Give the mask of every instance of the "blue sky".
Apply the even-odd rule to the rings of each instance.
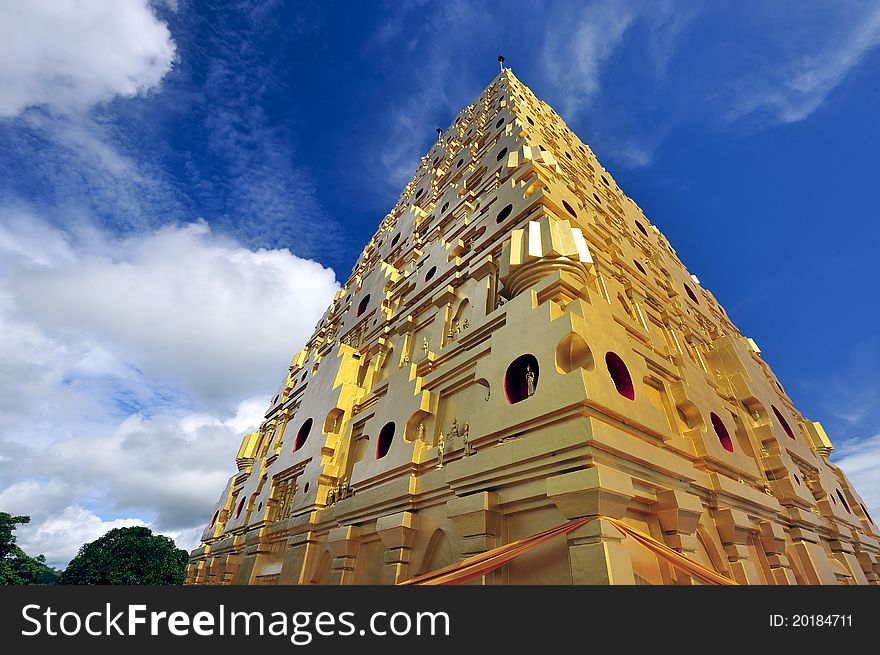
[[[23,545],[61,564],[85,541],[116,525],[146,523],[191,547],[231,467],[241,434],[253,425],[336,288],[436,136],[495,76],[499,51],[521,80],[557,110],[673,244],[683,261],[717,297],[744,334],[753,337],[803,414],[824,424],[837,448],[836,455],[874,512],[880,514],[880,351],[876,245],[880,239],[875,179],[880,139],[880,7],[876,2],[704,2],[597,0],[590,2],[219,2],[122,0],[105,5],[68,0],[44,4],[13,0],[0,11],[0,166],[0,509],[31,514],[35,521],[23,533]]]

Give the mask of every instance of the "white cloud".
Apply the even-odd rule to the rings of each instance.
[[[880,468],[880,432],[870,437],[859,439],[851,439],[839,444],[833,454],[833,462],[842,469],[853,486],[862,498],[867,506],[872,518],[875,522],[880,521],[880,477],[877,473]]]
[[[82,544],[93,541],[112,529],[146,524],[138,518],[113,519],[105,521],[93,512],[82,507],[71,505],[30,529],[30,525],[18,528],[17,533],[17,541],[26,553],[41,553],[45,555],[49,566],[63,567],[75,555]]]
[[[85,111],[98,102],[110,100],[116,96],[131,97],[157,86],[173,64],[175,45],[166,24],[158,20],[146,0],[11,0],[0,4],[0,98],[0,117],[16,116],[29,107],[43,105],[63,113]]]
[[[733,120],[759,110],[767,111],[781,123],[794,123],[809,117],[826,99],[829,95],[862,61],[880,42],[880,8],[875,5],[858,11],[836,12],[831,24],[825,23],[823,33],[816,39],[821,45],[808,54],[785,61],[780,65],[769,65],[760,71],[760,76],[746,80],[741,86],[737,100],[729,108],[728,119]],[[840,21],[842,15],[847,23],[841,28],[834,24]],[[834,38],[821,38],[830,33]]]
[[[32,516],[32,523],[20,529],[21,542],[28,552],[45,553],[51,562],[62,566],[86,539],[135,520],[177,538],[183,547],[191,548],[215,499],[234,470],[234,456],[243,434],[257,426],[292,354],[303,344],[338,287],[331,270],[282,250],[251,250],[213,234],[204,223],[166,228],[120,240],[90,228],[63,232],[30,215],[0,212],[0,453],[0,510]]]
[[[308,336],[337,288],[333,271],[311,261],[298,258],[286,250],[249,250],[213,235],[205,223],[168,227],[149,234],[97,246],[101,253],[89,252],[51,266],[25,266],[11,275],[9,288],[21,318],[41,326],[47,335],[60,341],[101,344],[101,359],[122,358],[150,378],[174,381],[203,403],[214,404],[238,397],[266,381],[266,370],[283,373],[285,358],[278,353],[291,354]],[[37,260],[45,254],[38,251],[32,255]]]
[[[562,27],[553,20],[547,28],[542,56],[544,71],[548,79],[557,89],[561,104],[558,111],[570,120],[586,107],[599,89],[599,80],[602,66],[622,42],[624,35],[635,19],[635,12],[627,4],[612,0],[599,0],[582,8],[576,17],[572,17]]]

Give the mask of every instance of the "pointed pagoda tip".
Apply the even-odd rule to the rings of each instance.
[[[505,59],[503,55],[499,53],[498,57],[498,61],[500,68],[501,71],[504,71],[504,63]]]

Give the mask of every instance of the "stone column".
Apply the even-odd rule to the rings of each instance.
[[[826,553],[819,542],[819,537],[817,533],[803,528],[792,528],[789,533],[794,543],[792,548],[800,563],[806,577],[805,583],[813,585],[828,584],[837,584],[837,580]]]
[[[698,543],[696,532],[703,509],[702,503],[698,497],[682,490],[665,490],[657,493],[657,503],[653,508],[657,516],[664,534],[666,544],[690,559],[697,560],[695,555],[698,550]],[[675,568],[669,567],[676,584],[688,585],[692,584],[692,578],[686,573]]]
[[[757,532],[757,528],[749,519],[746,513],[740,510],[731,508],[721,508],[714,513],[715,522],[723,545],[728,558],[733,579],[740,584],[761,584],[762,580],[754,563],[750,561],[748,546],[751,534]]]
[[[596,466],[555,476],[547,479],[547,495],[567,519],[602,515],[620,519],[624,517],[631,501],[635,494],[630,476],[603,466]],[[571,576],[573,584],[636,584],[628,550],[622,542],[624,535],[606,520],[597,519],[569,533],[568,540]]]
[[[789,560],[785,553],[785,533],[781,525],[767,520],[760,522],[760,541],[767,558],[773,578],[773,582],[778,585],[797,585],[796,579],[791,569]]]
[[[360,547],[360,528],[356,526],[341,526],[331,530],[328,535],[328,545],[334,557],[331,563],[331,584],[354,584],[354,572],[357,555]]]
[[[454,498],[447,502],[447,516],[453,523],[461,538],[460,547],[462,555],[466,557],[492,549],[498,545],[498,532],[500,527],[501,513],[498,504],[498,495],[488,492],[480,492],[474,494]]]
[[[377,520],[376,530],[385,548],[384,561],[382,573],[382,583],[390,585],[405,581],[409,576],[409,565],[411,553],[411,547],[417,533],[418,519],[416,514],[407,511],[382,517]]]
[[[856,584],[864,585],[869,583],[856,556],[853,542],[853,531],[844,525],[831,520],[831,537],[830,544],[832,552],[837,559],[849,570]]]

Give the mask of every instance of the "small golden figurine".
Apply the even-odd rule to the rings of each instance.
[[[443,463],[445,452],[445,437],[443,432],[441,431],[439,435],[438,444],[438,462],[436,466],[437,469],[443,468],[444,464]]]
[[[527,365],[526,370],[527,394],[528,396],[532,396],[535,392],[535,380],[536,376],[530,365]]]
[[[466,457],[471,455],[475,453],[475,449],[469,440],[469,423],[465,423],[463,428],[462,435],[461,435],[464,448],[463,456]]]

